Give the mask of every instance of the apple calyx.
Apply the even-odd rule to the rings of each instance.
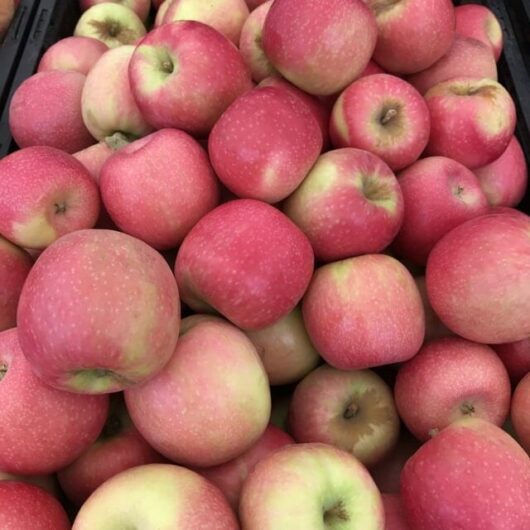
[[[135,38],[134,32],[128,28],[124,27],[119,21],[111,19],[107,19],[102,21],[98,20],[91,20],[89,23],[94,29],[99,37],[103,39],[114,39],[123,44],[131,44],[134,42]]]
[[[8,370],[8,365],[5,363],[0,363],[0,382],[4,378]]]
[[[472,416],[475,412],[475,407],[469,402],[464,402],[460,407],[460,409],[461,413],[465,416]]]
[[[67,206],[65,202],[56,202],[58,203],[54,203],[55,213],[56,215],[60,215],[64,214],[67,210]]]
[[[355,418],[358,414],[360,409],[358,405],[352,402],[346,407],[346,408],[343,413],[343,417],[345,420],[349,420]]]
[[[332,527],[336,524],[340,522],[346,522],[350,520],[349,516],[344,505],[343,501],[340,501],[332,507],[324,511],[323,517],[326,527]]]

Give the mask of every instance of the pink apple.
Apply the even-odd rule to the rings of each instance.
[[[410,530],[404,511],[401,499],[398,494],[382,494],[382,498],[385,514],[385,530]]]
[[[429,341],[433,339],[436,339],[453,335],[453,334],[441,321],[438,316],[434,311],[429,301],[426,287],[425,276],[416,276],[414,279],[421,296],[423,303],[425,315],[425,341]]]
[[[429,111],[423,98],[410,84],[397,77],[386,74],[376,74],[360,78],[353,83],[340,95],[333,108],[330,125],[331,138],[334,145],[340,147],[352,147],[367,150],[379,156],[395,171],[408,166],[417,160],[425,148],[429,139],[430,127]]]
[[[363,0],[373,11],[377,20],[378,32],[378,37],[373,59],[382,67],[389,72],[400,74],[414,73],[425,69],[429,67],[447,52],[454,38],[455,20],[454,9],[451,0]]]
[[[440,240],[430,254],[426,271],[426,282],[429,299],[434,310],[449,329],[467,339],[488,344],[497,344],[521,340],[530,336],[530,323],[528,319],[530,312],[530,218],[524,214],[510,215],[503,213],[493,213],[470,220],[454,229]]]
[[[530,419],[529,415],[530,405],[530,374],[527,374],[518,384],[514,392],[511,407],[511,419],[519,441],[524,449],[530,454]]]
[[[430,89],[425,96],[431,116],[431,134],[426,154],[450,157],[471,169],[473,169],[489,164],[501,156],[508,146],[514,134],[516,118],[515,105],[510,95],[503,86],[496,82],[488,79],[457,78],[439,84]]]
[[[16,4],[14,0],[3,0],[0,4],[0,44],[3,39],[7,31],[14,16],[16,8]]]
[[[86,169],[72,156],[52,147],[36,146],[16,151],[0,160],[0,173],[2,180],[2,192],[0,196],[0,233],[17,245],[28,248],[43,249],[63,235],[80,229],[93,227],[98,217],[100,200],[97,187]]]
[[[283,214],[271,206],[261,202],[247,199],[230,201],[218,207],[201,219],[189,233],[180,247],[175,266],[175,273],[183,301],[195,311],[216,310],[242,329],[259,329],[272,324],[293,310],[303,296],[313,273],[313,255],[310,243],[301,231]]]
[[[182,21],[161,26],[150,32],[137,47],[132,58],[129,70],[130,83],[136,100],[143,114],[149,123],[156,128],[174,127],[199,135],[206,135],[220,116],[235,99],[252,87],[250,73],[236,47],[225,37],[217,31],[202,23],[190,21]]]
[[[527,454],[509,435],[493,424],[480,419],[466,418],[451,425],[421,447],[406,464],[401,476],[401,494],[406,516],[412,529],[444,530],[462,528],[490,530],[506,529],[515,530],[530,528],[530,461]]]
[[[363,254],[372,253],[381,251],[391,243],[400,228],[403,218],[403,199],[398,181],[388,166],[378,157],[369,152],[351,148],[346,148],[326,152],[318,160],[302,183],[283,205],[283,210],[301,229],[307,236],[311,243],[317,259],[328,262]]]
[[[22,348],[34,371],[50,385],[73,392],[88,393],[109,393],[142,382],[154,376],[168,361],[174,351],[178,335],[180,312],[178,290],[169,267],[160,254],[141,241],[125,234],[109,230],[82,230],[64,236],[43,252],[29,274],[21,295],[18,311],[19,336]]]
[[[288,80],[308,93],[316,95],[329,95],[340,91],[361,74],[371,58],[377,38],[377,29],[374,16],[361,0],[328,0],[324,1],[304,0],[275,0],[267,16],[263,30],[263,48],[267,57],[276,69]]]
[[[127,407],[134,423],[140,432],[155,449],[173,461],[188,465],[204,467],[221,464],[239,456],[256,443],[265,430],[270,416],[270,392],[265,371],[255,348],[245,334],[228,323],[205,320],[197,323],[180,337],[174,354],[167,365],[159,374],[143,384],[127,389],[125,393]]]
[[[360,75],[359,78],[377,74],[381,74],[386,73],[384,69],[379,66],[376,62],[372,60],[371,59],[365,68]]]
[[[491,206],[498,206],[513,207],[518,205],[523,198],[526,192],[528,181],[528,171],[524,153],[520,144],[514,135],[505,151],[499,158],[488,165],[474,170],[475,175],[478,177],[480,184]]]
[[[115,133],[115,135],[106,138],[106,139],[73,154],[73,156],[83,164],[93,178],[96,183],[99,183],[100,175],[101,170],[104,164],[118,148],[124,147],[130,143],[126,137],[120,133]]]
[[[298,442],[319,442],[329,444],[349,452],[365,465],[370,466],[383,459],[392,449],[398,440],[400,424],[391,390],[375,372],[369,370],[359,371],[343,371],[324,365],[314,370],[299,383],[294,392],[289,411],[289,431]]]
[[[494,349],[504,364],[513,382],[517,383],[528,373],[530,372],[530,337],[522,340],[514,342],[502,344],[493,345]]]
[[[151,4],[151,0],[80,0],[80,8],[84,11],[95,5],[100,4],[105,2],[109,2],[122,5],[130,9],[135,12],[142,21],[145,21],[147,18],[150,10]]]
[[[51,494],[55,497],[59,498],[60,493],[55,475],[16,475],[0,471],[0,481],[17,481],[35,485]]]
[[[296,96],[284,89],[272,87],[258,87],[237,99],[225,112],[213,128],[209,137],[208,150],[213,166],[222,183],[231,191],[240,197],[260,200],[271,203],[279,202],[293,192],[302,181],[317,159],[321,151],[323,139],[318,122],[308,106]]]
[[[426,263],[429,253],[440,238],[452,229],[468,220],[488,212],[489,208],[487,199],[476,176],[463,165],[451,159],[443,157],[429,157],[417,161],[399,174],[398,177],[404,201],[404,218],[402,226],[393,244],[393,248],[398,254],[415,263],[422,265]]]

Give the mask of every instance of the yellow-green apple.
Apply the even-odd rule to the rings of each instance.
[[[245,332],[258,351],[271,385],[280,385],[292,383],[298,381],[316,367],[320,359],[319,355],[312,344],[305,329],[300,308],[296,307],[293,311],[272,324],[259,330],[249,330]]]
[[[377,36],[377,29],[374,16],[361,0],[275,0],[267,16],[263,30],[262,43],[266,55],[275,68],[288,80],[308,93],[316,95],[330,95],[340,91],[360,75],[370,60],[375,47]]]
[[[239,509],[240,519],[244,530],[272,530],[313,529],[384,530],[384,514],[381,496],[365,467],[349,453],[326,444],[311,443],[288,445],[278,450],[267,458],[258,463],[243,485]]]
[[[0,44],[7,31],[14,16],[16,8],[16,4],[14,0],[2,0],[0,3]]]
[[[442,321],[451,331],[470,340],[487,344],[498,344],[517,341],[530,337],[530,323],[528,316],[530,309],[530,218],[524,214],[491,213],[468,221],[454,229],[443,237],[432,250],[427,263],[426,276],[427,291],[431,305]]]
[[[498,60],[502,52],[503,46],[503,32],[499,21],[491,10],[485,6],[477,4],[458,5],[455,9],[456,25],[456,32],[460,35],[476,39],[481,41],[492,49],[496,60]]]
[[[28,78],[18,87],[14,93],[9,106],[9,124],[12,135],[19,147],[40,146],[50,146],[71,153],[87,147],[95,142],[83,122],[81,112],[81,97],[86,78],[82,73],[71,71],[51,71],[37,73]]]
[[[511,418],[517,437],[523,448],[530,454],[530,373],[527,373],[518,384],[514,392],[511,407]]]
[[[171,0],[168,5],[162,20],[163,24],[186,20],[197,21],[208,25],[215,29],[226,37],[237,46],[239,42],[241,31],[244,23],[249,15],[249,10],[244,0]]]
[[[146,29],[142,21],[135,12],[124,5],[107,1],[88,8],[81,16],[76,25],[74,32],[74,36],[80,36],[94,38],[99,40],[104,43],[110,48],[115,48],[124,45],[132,45],[137,43],[146,33]]]
[[[317,161],[302,183],[283,204],[283,211],[306,235],[311,243],[317,259],[328,262],[363,254],[379,252],[386,248],[392,241],[400,228],[403,218],[403,199],[399,183],[391,169],[377,156],[367,151],[351,148],[345,148],[326,152]]]
[[[72,156],[56,148],[43,146],[35,146],[18,150],[0,160],[0,176],[2,183],[2,192],[0,196],[0,233],[5,237],[21,247],[39,249],[45,248],[62,235],[81,229],[93,227],[98,217],[100,204],[98,188],[84,166]]]
[[[528,181],[528,173],[525,155],[519,142],[514,135],[505,151],[498,159],[483,167],[475,169],[474,172],[477,177],[490,205],[495,206],[513,207],[518,205],[523,198],[526,192]]]
[[[399,494],[393,494],[383,493],[382,498],[385,516],[385,530],[410,530],[410,527],[406,519],[401,499]]]
[[[180,247],[175,264],[175,272],[183,302],[196,311],[217,311],[242,329],[259,329],[272,324],[292,311],[301,299],[311,279],[314,265],[314,258],[310,243],[305,236],[285,215],[275,208],[262,202],[249,199],[239,199],[222,204],[202,218],[188,234]]]
[[[513,382],[516,383],[520,381],[526,374],[530,372],[530,337],[522,340],[509,343],[493,345],[493,348],[504,364]]]
[[[0,481],[0,523],[0,528],[7,530],[70,530],[71,526],[67,515],[59,501],[49,493],[37,486],[18,481]]]
[[[107,45],[99,40],[90,37],[72,36],[61,39],[56,42],[47,49],[40,60],[38,67],[38,72],[57,70],[75,71],[87,75],[90,70],[103,54],[109,49]]]
[[[75,519],[72,530],[108,530],[141,528],[143,530],[163,530],[178,529],[197,530],[201,529],[216,530],[239,530],[236,517],[222,493],[211,483],[196,473],[183,467],[169,464],[150,464],[129,469],[114,476],[99,487],[82,506]]]
[[[274,87],[257,87],[239,98],[226,110],[212,129],[208,142],[208,152],[215,171],[222,183],[237,196],[272,203],[276,203],[284,199],[298,187],[317,159],[322,149],[323,140],[318,121],[308,106],[295,95],[285,89]]]
[[[50,385],[73,392],[88,393],[103,393],[114,392],[153,377],[168,361],[175,349],[180,319],[180,306],[177,285],[168,265],[161,255],[142,241],[125,234],[110,230],[81,230],[62,237],[42,253],[30,272],[22,291],[17,314],[20,344],[34,371]]]
[[[274,425],[269,425],[263,434],[251,448],[234,459],[224,464],[207,468],[199,468],[194,470],[214,484],[221,490],[228,500],[233,509],[237,511],[239,503],[240,495],[244,482],[255,467],[257,463],[264,459],[283,446],[295,443],[292,437]]]
[[[376,373],[370,370],[343,371],[324,365],[314,370],[297,385],[292,398],[289,411],[289,431],[298,442],[317,442],[329,444],[349,452],[365,465],[372,466],[388,455],[398,440],[400,424],[391,389]]]
[[[17,328],[0,332],[0,404],[2,411],[2,428],[0,432],[0,444],[2,448],[0,455],[0,470],[11,473],[29,475],[54,473],[74,460],[97,438],[105,422],[108,408],[108,397],[79,395],[54,389],[34,375],[32,368],[22,352],[17,335]]]
[[[416,161],[424,150],[429,139],[430,127],[429,111],[423,98],[413,86],[398,77],[386,74],[375,74],[360,78],[344,90],[333,107],[330,124],[330,133],[333,144],[338,147],[353,147],[369,151],[379,156],[394,170],[403,169]]]
[[[369,254],[323,265],[315,273],[303,301],[302,309],[306,329],[317,350],[330,365],[343,370],[361,369],[405,361],[413,357],[419,350],[424,339],[425,321],[422,300],[412,276],[402,264],[388,255]]]
[[[465,418],[447,427],[421,447],[406,464],[401,477],[401,494],[407,520],[414,530],[480,529],[485,530],[521,530],[530,527],[530,460],[524,450],[502,429],[486,421],[474,418]]]
[[[205,137],[220,116],[233,101],[252,87],[250,74],[239,51],[229,40],[216,30],[202,23],[191,21],[181,21],[160,26],[149,33],[136,48],[129,67],[129,77],[134,96],[143,114],[149,123],[157,129],[169,127],[177,128]]]
[[[497,81],[497,66],[490,48],[485,44],[475,39],[456,35],[454,42],[446,54],[430,67],[416,74],[410,76],[406,79],[419,91],[424,94],[432,87],[442,82],[459,77],[473,77],[478,79],[487,78]]]
[[[163,129],[135,141],[112,154],[101,169],[99,183],[102,199],[109,214],[120,230],[144,241],[155,248],[166,249],[178,246],[192,227],[219,203],[219,190],[216,178],[205,151],[196,140],[183,131],[172,129]]]
[[[404,217],[402,226],[392,246],[396,253],[417,264],[424,265],[432,248],[444,235],[457,226],[468,220],[488,212],[490,207],[478,179],[473,172],[460,163],[446,157],[427,157],[416,162],[397,175],[404,200]]]
[[[499,426],[503,424],[509,412],[511,392],[509,376],[501,360],[490,347],[455,337],[446,337],[425,343],[418,354],[399,368],[394,390],[396,405],[400,416],[409,430],[420,440],[426,440],[454,421],[466,416],[484,419]]]
[[[441,321],[438,316],[434,311],[429,301],[426,286],[425,276],[416,276],[414,279],[420,293],[423,303],[425,315],[425,341],[427,341],[453,335],[453,334]]]
[[[95,5],[100,4],[105,2],[109,2],[122,5],[130,9],[136,13],[141,20],[145,22],[149,14],[150,9],[151,5],[151,0],[80,0],[80,8],[84,11]]]

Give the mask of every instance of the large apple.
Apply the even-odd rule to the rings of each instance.
[[[82,10],[86,10],[95,5],[100,4],[106,2],[111,2],[116,4],[120,4],[130,9],[135,12],[142,21],[145,21],[148,17],[151,5],[151,0],[80,0],[79,3]]]
[[[160,254],[141,241],[125,234],[109,230],[82,230],[64,236],[43,252],[29,274],[22,292],[18,309],[19,336],[22,348],[36,373],[52,386],[74,392],[87,393],[103,393],[117,391],[150,378],[166,364],[174,351],[178,335],[180,308],[178,290],[171,270]]]
[[[528,373],[530,372],[530,337],[522,340],[509,343],[493,345],[494,349],[503,362],[513,382],[517,383]]]
[[[530,376],[529,372],[518,384],[514,392],[511,407],[511,418],[517,437],[523,448],[530,454]]]

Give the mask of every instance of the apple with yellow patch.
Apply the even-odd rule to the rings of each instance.
[[[145,22],[149,14],[150,9],[151,5],[151,0],[80,0],[79,4],[82,10],[84,11],[95,5],[100,4],[105,2],[109,2],[122,5],[130,9],[136,13],[141,20]]]

